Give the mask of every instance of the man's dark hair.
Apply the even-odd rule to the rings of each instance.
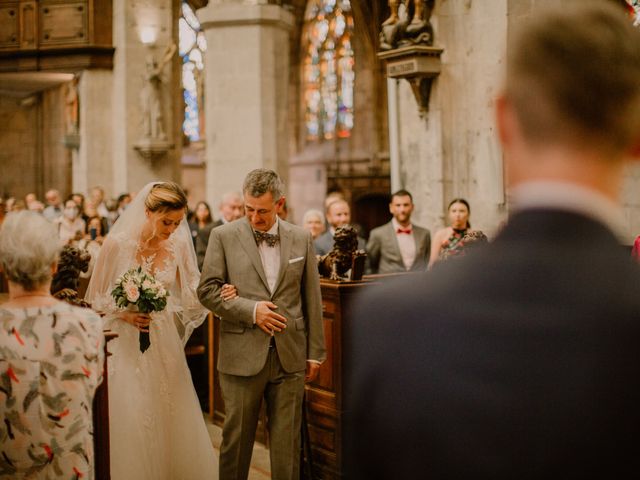
[[[405,189],[400,189],[392,194],[391,197],[391,201],[393,201],[393,198],[396,197],[409,196],[411,203],[413,203],[413,199],[411,193]]]

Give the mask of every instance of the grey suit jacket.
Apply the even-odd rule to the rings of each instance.
[[[257,374],[266,362],[271,337],[266,334],[253,323],[253,313],[257,301],[271,301],[279,307],[276,311],[287,319],[287,328],[275,335],[276,348],[283,368],[286,372],[304,371],[307,359],[322,361],[326,359],[318,268],[310,234],[301,228],[280,220],[279,225],[281,262],[280,269],[273,293],[270,292],[258,249],[249,223],[245,217],[212,230],[204,263],[198,294],[201,303],[221,318],[218,370],[223,373],[241,376],[251,376]],[[238,297],[228,302],[221,301],[220,292],[223,283],[233,284],[238,289]]]
[[[368,264],[368,273],[394,273],[407,271],[404,265],[399,247],[395,230],[391,221],[372,230],[366,247]],[[416,255],[410,271],[415,271],[426,270],[430,252],[430,234],[429,230],[412,224],[413,235],[416,246]]]
[[[314,240],[314,244],[315,250],[317,255],[324,255],[328,253],[332,250],[334,243],[333,235],[329,229],[327,231]],[[365,249],[365,241],[362,237],[358,237],[358,249]]]

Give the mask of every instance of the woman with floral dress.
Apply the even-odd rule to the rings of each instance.
[[[0,307],[0,479],[94,479],[94,468],[92,408],[94,394],[102,378],[104,338],[101,318],[91,310],[75,307],[57,300],[49,292],[61,245],[54,225],[35,212],[25,211],[8,215],[0,231],[0,267],[8,278],[9,300]]]

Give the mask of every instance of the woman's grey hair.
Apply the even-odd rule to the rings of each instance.
[[[284,184],[275,171],[266,169],[255,169],[246,175],[243,185],[243,192],[253,197],[259,197],[269,192],[272,194],[274,202],[277,202],[284,194]]]
[[[28,291],[33,291],[51,279],[51,265],[57,261],[61,246],[57,231],[54,225],[39,214],[31,211],[21,211],[8,214],[0,230],[0,265],[9,281],[18,284]]]
[[[325,218],[324,219],[324,214],[319,210],[315,209],[311,209],[307,211],[306,211],[303,216],[303,223],[306,223],[310,218],[314,217],[319,218],[320,222],[324,222]]]

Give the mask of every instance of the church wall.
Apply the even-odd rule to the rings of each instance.
[[[41,166],[38,161],[37,149],[38,149],[37,123],[40,108],[35,97],[26,100],[14,97],[0,96],[0,145],[0,195],[4,198],[11,196],[22,198],[28,193],[34,190],[34,186],[38,185],[39,189],[36,193],[42,198],[44,192],[40,179],[40,172]]]
[[[41,200],[48,189],[56,188],[64,195],[69,194],[71,189],[70,164],[70,154],[63,144],[64,132],[64,91],[62,87],[56,87],[24,97],[0,96],[0,121],[3,126],[0,132],[0,168],[2,172],[0,183],[0,195],[21,198],[27,193],[35,192]]]
[[[41,95],[42,109],[42,142],[43,170],[42,174],[45,190],[52,188],[59,189],[63,197],[71,194],[71,153],[64,145],[63,141],[65,133],[64,104],[64,87],[57,87],[43,91]]]
[[[435,31],[435,46],[443,48],[441,73],[433,85],[428,113],[422,120],[418,114],[418,108],[408,83],[400,80],[398,93],[401,176],[401,184],[413,193],[416,206],[415,222],[435,231],[445,225],[446,206],[453,197],[464,197],[470,202],[472,211],[471,220],[473,226],[491,234],[505,218],[506,210],[503,190],[501,153],[496,141],[493,117],[493,99],[498,90],[502,72],[507,24],[506,0],[484,2],[465,0],[438,1],[432,20]]]

